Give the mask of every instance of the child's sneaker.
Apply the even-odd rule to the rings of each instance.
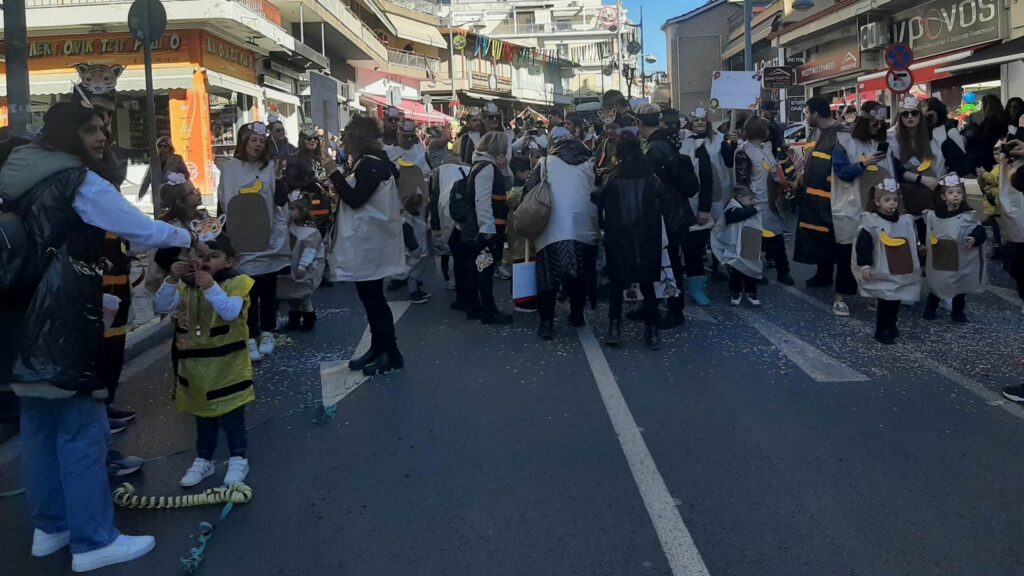
[[[191,466],[186,472],[180,481],[180,485],[187,488],[195,486],[213,474],[215,470],[214,462],[200,458],[196,458]]]
[[[260,337],[259,346],[259,353],[264,356],[269,356],[275,351],[275,345],[274,334],[270,332],[263,332]]]
[[[742,302],[742,294],[732,294],[730,298],[730,304],[733,306],[740,306]]]
[[[411,303],[418,304],[423,304],[427,302],[431,296],[430,294],[419,289],[409,294],[409,299]]]
[[[255,339],[248,339],[247,342],[248,349],[250,356],[252,362],[257,362],[261,361],[262,357],[259,351],[257,343]]]
[[[244,481],[250,469],[248,461],[246,458],[234,456],[230,458],[227,472],[224,478],[224,484],[229,486]]]
[[[749,304],[754,307],[759,307],[763,304],[758,298],[756,294],[750,294],[746,294],[746,298]]]

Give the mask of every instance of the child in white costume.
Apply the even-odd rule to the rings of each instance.
[[[715,224],[711,237],[711,245],[714,256],[730,268],[729,283],[732,306],[740,306],[744,293],[751,306],[759,307],[761,303],[757,296],[757,280],[763,276],[763,265],[761,259],[761,250],[763,230],[761,215],[756,206],[756,196],[750,188],[743,186],[735,186],[732,191],[732,197],[726,206],[722,219]]]
[[[313,294],[321,283],[325,266],[325,251],[322,236],[311,215],[312,205],[309,197],[297,191],[290,196],[289,211],[290,216],[289,231],[289,243],[291,251],[290,266],[290,274],[278,276],[278,299],[289,303],[288,323],[285,331],[312,331],[317,317],[312,302]]]
[[[940,299],[952,299],[951,319],[958,323],[966,322],[965,308],[967,294],[977,294],[985,291],[988,281],[983,245],[987,237],[974,211],[967,207],[965,186],[957,174],[953,173],[942,177],[938,191],[941,201],[934,210],[925,210],[924,215],[927,228],[925,243],[927,249],[926,280],[929,290],[923,319],[930,320],[935,319]]]

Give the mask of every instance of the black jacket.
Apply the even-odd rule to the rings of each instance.
[[[289,191],[298,190],[308,192],[312,192],[316,191],[318,181],[313,164],[313,157],[296,154],[287,159],[284,177]]]
[[[608,275],[616,285],[625,285],[636,282],[647,283],[660,281],[662,249],[661,222],[663,218],[667,221],[671,219],[674,208],[673,194],[667,191],[658,178],[643,169],[631,174],[616,168],[605,183],[591,198],[597,206],[604,235]]]
[[[352,208],[357,209],[366,203],[376,191],[379,185],[393,177],[397,181],[399,176],[397,167],[392,163],[383,150],[376,150],[367,153],[365,157],[358,160],[355,171],[356,187],[350,186],[342,173],[337,171],[333,172],[329,176],[339,196],[344,203]]]
[[[679,154],[678,149],[672,146],[665,131],[659,129],[654,132],[644,141],[643,152],[653,172],[661,181],[666,189],[675,192],[683,215],[683,222],[679,225],[670,226],[666,220],[666,227],[672,241],[680,241],[679,235],[684,235],[690,226],[696,222],[696,216],[690,208],[688,199],[700,192],[701,186],[690,159]],[[709,185],[708,195],[711,189]]]
[[[35,383],[48,384],[67,390],[89,392],[106,387],[100,376],[104,360],[103,347],[102,292],[104,231],[86,224],[73,209],[74,198],[86,170],[73,168],[57,172],[41,182],[22,200],[27,205],[23,220],[34,245],[42,252],[52,248],[53,256],[39,256],[47,259],[43,275],[27,305],[10,302],[0,303],[0,319],[4,326],[4,341],[0,347],[0,382]]]

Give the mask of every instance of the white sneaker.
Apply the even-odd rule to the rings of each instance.
[[[259,351],[257,343],[255,339],[248,339],[247,342],[248,349],[250,356],[252,362],[257,362],[261,361],[262,357]]]
[[[275,343],[274,334],[269,332],[263,332],[260,337],[259,346],[258,350],[261,355],[268,356],[274,352],[275,348]]]
[[[213,474],[215,470],[214,462],[200,458],[196,458],[191,466],[186,472],[180,481],[180,485],[187,488],[195,486]]]
[[[456,286],[454,280],[449,280],[445,282],[445,286],[447,290],[451,290],[452,291],[456,290]]]
[[[34,532],[31,552],[32,556],[39,558],[51,555],[56,552],[69,545],[71,532],[67,531],[49,534],[39,529],[35,529]]]
[[[500,265],[495,275],[500,279],[504,280],[508,280],[512,278],[512,273],[510,268],[505,265]]]
[[[746,298],[749,304],[754,307],[760,307],[763,303],[754,295],[746,294]]]
[[[248,461],[245,457],[230,457],[227,473],[224,478],[224,484],[229,486],[244,481],[250,469]]]
[[[155,548],[155,539],[151,536],[130,536],[122,534],[112,543],[102,548],[84,553],[73,554],[72,570],[77,573],[86,572],[112,565],[131,561],[144,556]]]
[[[833,313],[837,316],[843,317],[847,317],[851,316],[850,310],[847,304],[841,301],[842,302],[835,302],[832,307]]]
[[[734,295],[730,297],[730,304],[737,307],[741,305],[742,301],[742,296],[743,295],[739,294],[738,295]]]

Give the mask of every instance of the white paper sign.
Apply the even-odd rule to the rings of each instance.
[[[538,296],[536,273],[536,262],[513,263],[513,279],[512,277],[513,299],[516,300]]]
[[[750,110],[758,108],[761,91],[761,74],[757,72],[731,71],[717,71],[713,73],[710,107],[714,109]]]

